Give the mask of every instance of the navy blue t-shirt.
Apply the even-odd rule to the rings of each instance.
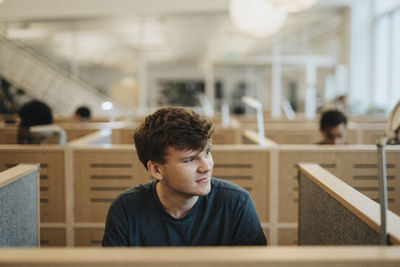
[[[182,219],[176,219],[166,212],[158,198],[156,191],[156,181],[134,187],[123,192],[112,202],[108,212],[102,246],[224,246],[247,245],[266,245],[266,239],[262,230],[256,210],[248,192],[238,186],[223,180],[212,178],[211,183],[211,190],[209,194],[203,197],[199,197],[193,208]]]

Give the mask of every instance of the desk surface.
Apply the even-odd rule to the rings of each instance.
[[[194,248],[98,248],[31,249],[0,249],[0,266],[7,266],[78,266],[83,263],[87,266],[129,266],[133,265],[138,266],[182,266],[229,266],[266,266],[311,266],[356,266],[400,266],[400,247],[342,247],[226,247],[210,248],[212,247]]]

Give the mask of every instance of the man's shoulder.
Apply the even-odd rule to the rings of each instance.
[[[212,177],[212,188],[215,192],[216,193],[221,194],[221,193],[225,195],[225,194],[229,195],[240,196],[245,197],[249,195],[249,194],[246,190],[239,186],[228,181],[221,179]]]
[[[154,181],[144,184],[137,185],[127,189],[121,192],[113,202],[128,200],[130,201],[134,200],[138,201],[142,200],[145,201],[151,198],[152,198],[152,193]]]

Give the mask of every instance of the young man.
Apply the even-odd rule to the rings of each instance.
[[[136,128],[134,135],[135,146],[140,160],[155,180],[149,183],[128,189],[119,195],[112,203],[108,212],[102,246],[223,246],[246,245],[266,245],[266,239],[263,233],[257,213],[248,192],[238,186],[223,180],[212,178],[213,160],[211,153],[211,136],[213,132],[212,124],[209,120],[202,118],[194,112],[180,108],[162,108],[146,118],[144,122]]]
[[[331,110],[323,113],[321,117],[320,124],[320,129],[323,139],[319,144],[345,144],[346,142],[347,123],[347,119],[345,115],[339,111],[335,110]]]

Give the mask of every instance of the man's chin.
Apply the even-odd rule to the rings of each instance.
[[[202,196],[201,197],[205,196],[209,194],[211,190],[211,185],[210,185],[206,188],[208,189],[205,189],[200,192],[199,192],[198,196]]]

